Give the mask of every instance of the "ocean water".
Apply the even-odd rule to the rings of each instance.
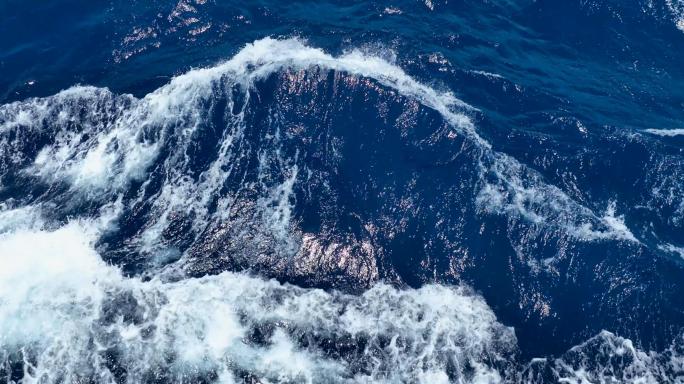
[[[589,1],[507,0],[479,1],[449,0],[242,2],[213,0],[142,1],[0,0],[0,383],[684,383],[684,3],[680,0]]]

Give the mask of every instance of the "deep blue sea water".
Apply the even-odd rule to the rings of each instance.
[[[499,383],[683,383],[684,373],[684,3],[680,0],[588,1],[327,1],[307,2],[191,0],[165,1],[0,1],[0,382],[15,383]]]

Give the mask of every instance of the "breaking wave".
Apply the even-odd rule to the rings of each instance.
[[[684,129],[646,129],[645,132],[656,135],[660,136],[669,137],[679,136],[684,135]]]
[[[378,230],[378,225],[353,216],[348,223],[312,226],[297,215],[301,198],[316,200],[322,215],[341,216],[321,199],[337,199],[332,175],[355,171],[339,166],[341,143],[316,130],[303,134],[305,124],[285,121],[288,113],[314,111],[317,120],[328,116],[307,90],[320,88],[322,94],[372,109],[379,119],[393,121],[402,139],[410,136],[416,146],[447,145],[458,154],[443,161],[470,169],[476,190],[465,187],[475,209],[480,215],[505,216],[515,230],[527,231],[527,236],[561,236],[561,241],[641,243],[611,202],[602,213],[547,182],[540,173],[497,150],[477,130],[472,118],[479,111],[448,93],[423,84],[385,60],[355,51],[335,57],[295,39],[279,40],[267,38],[246,46],[230,60],[211,68],[192,70],[142,98],[114,94],[107,89],[77,86],[48,97],[0,105],[0,260],[4,266],[0,273],[0,375],[8,382],[372,382],[584,382],[659,382],[683,373],[683,364],[676,345],[663,353],[643,352],[624,339],[605,332],[561,357],[521,362],[514,330],[501,324],[482,298],[463,286],[428,285],[401,289],[379,282],[396,274],[376,240],[379,235],[390,239],[408,223],[381,216],[391,230]],[[353,287],[369,287],[360,295],[298,287],[236,271],[247,269],[314,285],[324,285],[323,276],[353,280]],[[551,311],[539,296],[528,306],[548,317]],[[399,196],[400,207],[408,211],[422,208],[409,197]],[[314,138],[324,140],[324,155],[306,150]],[[361,87],[357,96],[337,95],[338,87]],[[359,239],[345,229],[360,225],[367,237]],[[394,102],[368,103],[377,94]],[[297,103],[280,104],[274,95],[289,100],[298,96]],[[424,137],[412,139],[424,124],[429,125]],[[454,206],[449,193],[443,206]],[[416,189],[416,178],[405,181]]]
[[[217,275],[173,281],[125,277],[117,267],[104,263],[92,246],[107,220],[99,222],[75,221],[51,232],[19,227],[0,236],[0,304],[0,375],[6,382],[39,383],[83,382],[121,383],[174,382],[297,382],[318,383],[341,382],[355,383],[388,382],[444,383],[551,382],[663,382],[683,371],[684,359],[676,346],[661,354],[640,351],[628,340],[604,332],[557,359],[536,359],[524,365],[517,360],[516,338],[512,329],[499,323],[483,299],[465,288],[431,285],[403,291],[380,283],[359,296],[299,287],[228,271]]]
[[[106,89],[87,87],[74,87],[51,97],[13,103],[0,108],[0,122],[3,180],[22,175],[36,176],[46,183],[67,182],[76,198],[105,199],[125,190],[131,182],[146,181],[139,188],[142,198],[151,182],[149,167],[162,155],[163,164],[152,210],[156,213],[140,238],[148,248],[166,227],[169,214],[178,209],[193,212],[195,223],[192,228],[207,228],[211,205],[226,208],[236,196],[222,190],[236,169],[232,163],[251,155],[243,140],[248,129],[245,122],[256,85],[279,73],[291,80],[290,87],[304,87],[328,75],[307,75],[307,70],[334,71],[337,82],[374,82],[439,113],[448,125],[446,135],[452,139],[457,135],[465,137],[480,173],[479,178],[480,192],[477,200],[485,211],[504,212],[523,217],[533,223],[548,226],[559,226],[578,238],[591,241],[604,238],[637,241],[619,217],[598,214],[574,200],[558,188],[545,182],[542,176],[507,155],[492,150],[490,144],[478,134],[468,114],[475,110],[448,92],[441,92],[417,82],[398,67],[378,58],[354,51],[338,57],[331,56],[318,49],[308,47],[298,40],[277,40],[266,38],[244,48],[230,60],[212,68],[194,70],[175,78],[167,85],[140,99],[127,95],[114,95]],[[282,123],[276,110],[268,117],[271,131],[258,157],[259,167],[256,183],[264,187],[258,200],[271,210],[261,215],[275,229],[288,225],[288,190],[301,174],[295,158],[282,158]],[[221,128],[211,124],[216,115],[221,115],[227,127],[216,138],[220,142],[211,164],[196,164],[197,150],[203,150],[204,130]],[[280,173],[278,180],[269,180],[275,173]],[[355,76],[351,78],[340,77],[345,73]],[[215,209],[225,215],[226,209]]]
[[[116,267],[104,263],[92,247],[93,223],[74,222],[54,231],[17,230],[1,236],[0,245],[3,268],[0,274],[0,356],[2,377],[45,383],[92,381],[101,382],[194,382],[198,380],[229,382],[249,378],[263,382],[445,382],[450,379],[471,382],[498,381],[501,377],[495,367],[506,365],[515,346],[513,330],[499,324],[483,300],[463,288],[432,285],[416,290],[399,290],[380,283],[360,296],[302,288],[229,272],[200,278],[169,282],[124,277]]]

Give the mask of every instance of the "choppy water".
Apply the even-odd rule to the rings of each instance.
[[[492,383],[496,382],[645,383],[684,382],[684,38],[684,4],[679,1],[536,1],[254,2],[250,4],[205,0],[109,2],[46,1],[36,4],[6,0],[0,6],[0,381],[29,383],[164,383],[169,382],[244,383]]]

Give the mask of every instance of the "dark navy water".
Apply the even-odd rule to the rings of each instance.
[[[189,0],[84,2],[0,0],[0,270],[0,382],[107,382],[386,383],[506,382],[637,383],[684,382],[684,6],[680,0],[596,1],[478,1],[306,2]]]

